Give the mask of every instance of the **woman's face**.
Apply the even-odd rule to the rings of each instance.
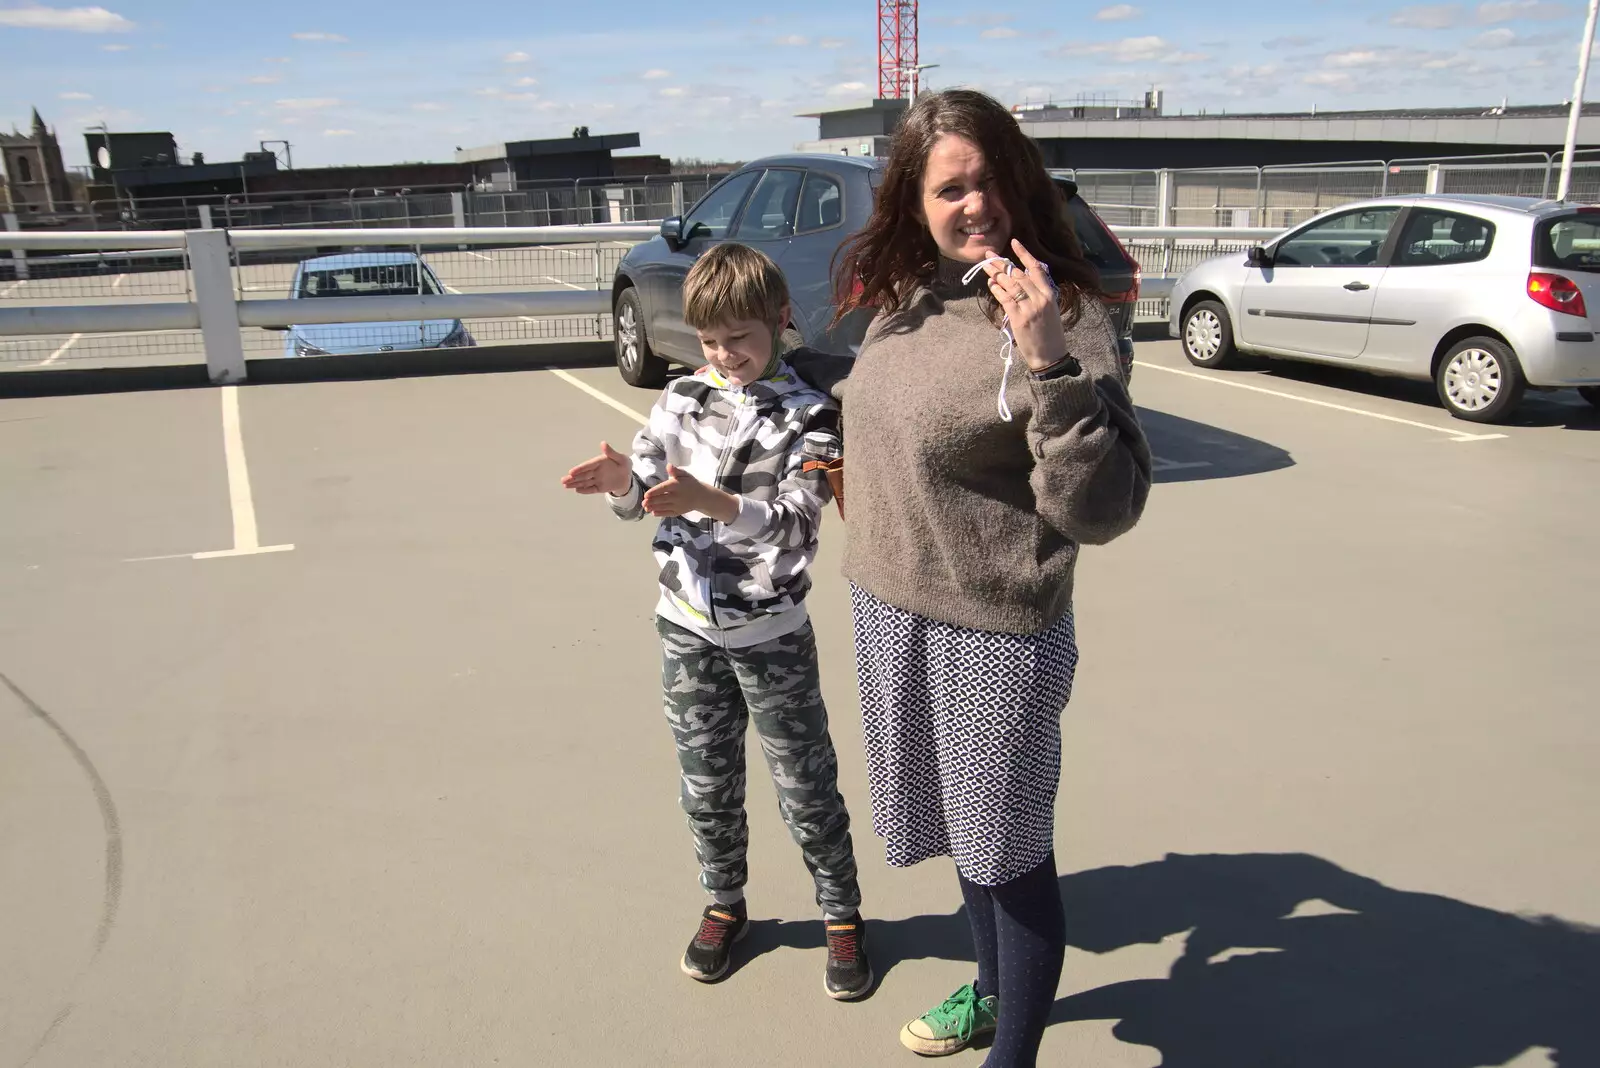
[[[1000,202],[987,161],[978,146],[958,135],[942,134],[931,149],[924,168],[919,214],[943,256],[953,260],[976,263],[994,255],[1004,255],[1011,241],[1011,219],[1005,205]]]

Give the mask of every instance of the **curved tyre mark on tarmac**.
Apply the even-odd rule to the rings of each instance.
[[[115,922],[121,894],[123,848],[119,816],[107,785],[87,753],[58,722],[5,674],[0,671],[0,683],[35,717],[53,732],[68,751],[87,779],[93,791],[103,824],[105,841],[105,880],[100,921],[95,935],[93,952],[84,969],[92,964],[104,948]],[[69,1003],[62,1008],[23,1063],[29,1064],[45,1046],[75,1006]]]

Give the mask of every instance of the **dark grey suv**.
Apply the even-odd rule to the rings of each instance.
[[[782,269],[791,291],[792,317],[783,336],[788,347],[802,344],[839,353],[855,353],[872,315],[860,310],[830,328],[833,315],[831,271],[839,245],[867,222],[884,161],[876,158],[823,155],[798,155],[763,158],[731,174],[703,197],[686,216],[662,222],[660,235],[629,250],[620,263],[612,284],[616,353],[622,378],[635,386],[660,387],[672,362],[696,368],[704,362],[697,336],[682,320],[682,284],[692,264],[712,244],[731,239],[765,251]],[[1138,266],[1066,179],[1057,177],[1086,257],[1098,268],[1106,302],[1119,333],[1125,370],[1132,370],[1131,321],[1138,290]]]

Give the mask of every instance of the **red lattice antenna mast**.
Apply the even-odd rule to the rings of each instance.
[[[896,99],[916,96],[918,76],[918,0],[878,0],[878,99]]]

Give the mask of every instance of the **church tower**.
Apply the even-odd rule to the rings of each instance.
[[[25,134],[14,129],[10,135],[0,134],[0,166],[4,172],[10,203],[6,210],[19,214],[71,212],[76,210],[55,132],[48,129],[38,111],[33,109],[31,129]]]

